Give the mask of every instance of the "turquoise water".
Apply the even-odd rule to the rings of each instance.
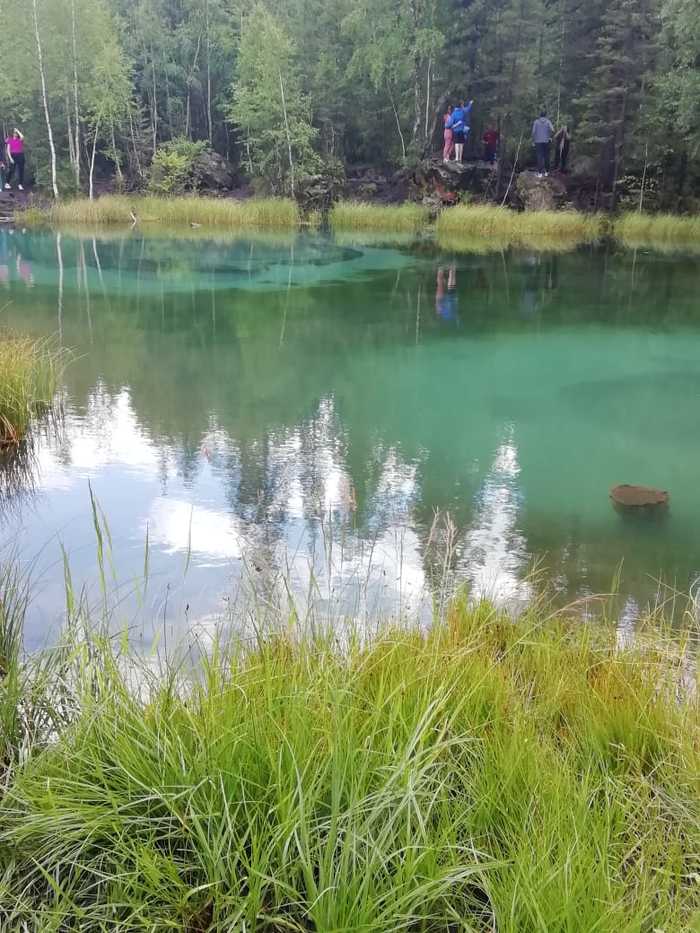
[[[40,581],[31,614],[31,639],[39,642],[56,623],[64,607],[61,543],[69,554],[73,577],[95,599],[98,571],[89,485],[106,517],[112,541],[108,576],[119,582],[122,616],[139,620],[147,640],[159,621],[209,625],[239,598],[243,579],[251,579],[260,600],[288,590],[303,604],[310,597],[330,613],[406,610],[426,603],[448,578],[502,599],[528,599],[534,561],[563,600],[608,591],[622,564],[622,614],[631,617],[656,595],[659,579],[686,592],[700,574],[700,498],[696,482],[700,404],[700,269],[695,258],[607,247],[562,254],[527,253],[455,254],[430,243],[366,244],[307,235],[229,239],[145,237],[136,232],[92,237],[1,231],[0,236],[0,305],[5,325],[32,335],[54,335],[75,353],[65,379],[65,420],[59,431],[41,432],[27,476],[4,484],[0,530],[6,547],[20,551]],[[629,521],[611,509],[607,490],[618,482],[649,483],[671,491],[671,510],[664,521]],[[142,587],[147,534],[149,583]]]

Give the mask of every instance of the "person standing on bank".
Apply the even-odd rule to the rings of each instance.
[[[443,118],[444,126],[443,140],[444,138],[443,153],[443,161],[446,163],[450,161],[454,149],[454,145],[452,125],[452,121],[453,107],[449,104]]]
[[[554,128],[551,122],[547,117],[545,109],[542,109],[539,116],[534,122],[532,128],[532,138],[535,146],[537,158],[537,171],[539,179],[540,178],[549,174],[550,145],[554,131]]]
[[[571,138],[567,125],[563,125],[554,136],[554,171],[558,169],[563,173],[567,172],[567,167]]]
[[[473,104],[473,100],[470,100],[467,104],[462,100],[453,111],[452,116],[452,127],[455,146],[455,159],[457,163],[462,163],[464,145],[470,129],[469,124],[469,117]]]
[[[24,136],[16,127],[11,135],[6,140],[6,149],[9,165],[9,169],[5,185],[5,189],[10,189],[12,180],[16,171],[18,180],[18,190],[23,191],[24,187],[25,153],[24,155]]]

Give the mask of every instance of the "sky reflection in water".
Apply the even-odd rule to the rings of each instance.
[[[695,535],[700,509],[694,483],[700,378],[696,264],[681,257],[585,251],[570,255],[452,255],[430,246],[337,244],[321,237],[165,239],[157,236],[76,237],[2,232],[0,236],[0,300],[9,326],[38,336],[56,332],[77,354],[66,376],[66,419],[61,433],[37,438],[33,494],[3,503],[2,539],[36,561],[41,584],[32,609],[30,640],[38,644],[60,617],[64,600],[60,540],[69,552],[73,578],[95,588],[97,561],[88,482],[109,522],[122,621],[132,620],[148,643],[163,619],[178,626],[216,617],[239,596],[243,576],[262,601],[287,575],[299,607],[309,600],[334,619],[350,611],[370,619],[382,610],[426,613],[444,581],[466,581],[475,593],[518,602],[531,594],[526,576],[535,556],[541,555],[564,598],[606,590],[624,557],[625,619],[654,594],[658,575],[687,589],[700,567]],[[673,492],[673,510],[665,523],[626,523],[609,508],[607,488],[620,480],[658,483]],[[151,548],[149,589],[137,600],[143,570],[146,534]],[[449,512],[454,532],[434,519]]]

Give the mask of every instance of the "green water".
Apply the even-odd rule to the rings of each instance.
[[[622,604],[628,617],[654,597],[660,579],[686,592],[700,574],[700,497],[697,480],[700,397],[700,268],[693,257],[589,248],[566,254],[452,254],[430,244],[367,245],[309,236],[214,239],[125,234],[89,237],[1,231],[0,236],[0,305],[6,325],[32,335],[56,335],[76,356],[66,374],[64,427],[39,436],[29,476],[4,486],[2,538],[33,563],[41,581],[32,611],[32,635],[38,640],[61,614],[63,578],[59,541],[69,552],[74,579],[94,588],[98,575],[89,482],[109,522],[114,577],[120,584],[126,615],[138,605],[153,617],[207,624],[232,603],[244,575],[289,575],[294,592],[329,606],[366,612],[424,604],[446,575],[499,598],[528,598],[527,575],[537,557],[562,599],[607,591],[622,562]],[[609,506],[608,489],[618,482],[649,483],[671,491],[671,509],[665,521],[626,521]],[[135,598],[148,532],[150,584]],[[452,517],[451,538],[433,527],[436,512]]]

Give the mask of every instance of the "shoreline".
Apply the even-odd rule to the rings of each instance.
[[[358,201],[336,201],[325,217],[316,210],[305,216],[291,199],[255,198],[240,200],[192,196],[173,198],[160,198],[144,195],[104,195],[92,201],[82,198],[47,206],[37,205],[28,197],[23,208],[13,214],[13,224],[31,228],[49,227],[53,229],[86,226],[106,229],[120,227],[131,229],[184,228],[222,232],[243,232],[247,230],[294,231],[301,228],[318,229],[327,224],[333,232],[432,236],[458,251],[472,240],[479,243],[494,242],[498,248],[521,245],[530,248],[551,246],[558,250],[610,238],[629,248],[700,248],[700,217],[663,214],[625,213],[617,215],[585,213],[571,210],[523,211],[487,204],[472,204],[443,207],[435,216],[426,206],[410,201],[397,205],[381,205]]]

